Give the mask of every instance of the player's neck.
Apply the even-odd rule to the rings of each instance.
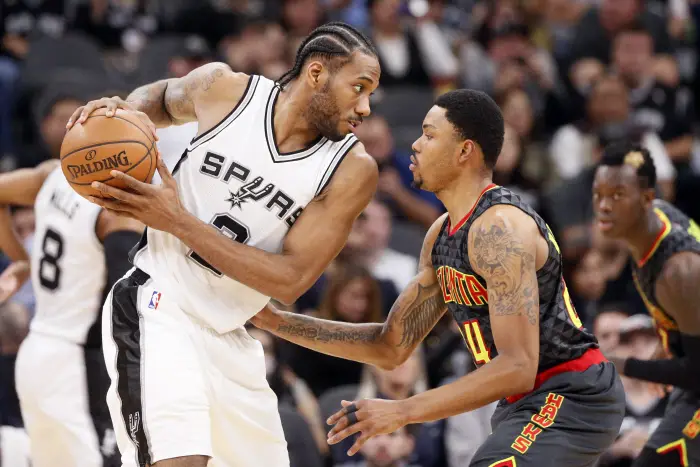
[[[485,189],[493,183],[491,173],[467,177],[463,177],[455,181],[452,186],[440,191],[437,196],[447,209],[451,225],[457,225],[472,209]]]
[[[309,121],[305,117],[308,106],[308,100],[299,95],[300,93],[295,90],[293,83],[289,87],[280,93],[273,110],[273,123],[275,142],[280,151],[286,153],[305,149],[315,140],[319,137],[318,130],[307,122]]]
[[[664,225],[653,210],[649,210],[642,220],[638,228],[632,230],[634,233],[626,239],[630,249],[633,257],[635,261],[639,261],[647,255],[656,241]]]

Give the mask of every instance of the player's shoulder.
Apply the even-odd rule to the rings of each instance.
[[[363,144],[357,140],[339,165],[337,171],[329,185],[329,190],[340,191],[350,190],[354,192],[360,191],[374,193],[377,185],[378,177],[378,166],[374,158],[368,154]]]
[[[190,78],[191,82],[190,85],[193,90],[201,90],[203,98],[213,102],[230,101],[238,102],[244,95],[248,87],[252,77],[248,74],[232,70],[228,64],[220,62],[213,62],[201,66],[193,71]]]
[[[483,228],[490,230],[494,229],[505,230],[522,234],[532,233],[537,231],[537,225],[534,218],[528,213],[520,207],[512,204],[496,204],[485,209],[474,221],[470,229],[470,234]]]

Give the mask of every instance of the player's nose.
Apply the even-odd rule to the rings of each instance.
[[[369,96],[366,95],[361,97],[355,109],[355,112],[362,117],[368,117],[371,113],[370,101]]]

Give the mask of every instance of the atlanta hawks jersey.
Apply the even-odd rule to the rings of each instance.
[[[647,307],[654,321],[657,331],[666,350],[676,357],[681,358],[685,356],[680,333],[676,322],[663,308],[656,298],[655,291],[656,281],[660,276],[666,261],[674,255],[683,252],[691,252],[700,254],[700,227],[682,212],[667,202],[660,200],[655,200],[653,204],[654,211],[662,223],[662,228],[655,242],[645,257],[637,262],[632,261],[633,276],[636,287]]]
[[[308,203],[322,191],[345,156],[358,140],[352,133],[336,143],[321,136],[306,149],[289,153],[281,153],[276,144],[273,124],[275,105],[281,91],[277,83],[260,76],[251,76],[243,97],[226,118],[216,126],[193,139],[173,171],[179,186],[182,203],[189,212],[218,229],[231,240],[274,253],[281,251],[285,236]],[[134,265],[149,274],[164,293],[170,294],[182,309],[218,332],[224,333],[241,326],[267,303],[269,297],[224,275],[172,235],[148,228],[133,254]]]
[[[75,343],[84,344],[91,326],[96,322],[101,308],[106,279],[106,267],[103,247],[96,234],[96,224],[101,208],[78,195],[69,185],[58,166],[46,179],[37,196],[34,207],[36,220],[34,243],[31,258],[31,277],[36,300],[36,313],[30,325],[32,331],[63,338]]]
[[[438,235],[432,251],[432,260],[443,294],[444,301],[463,334],[476,365],[481,366],[496,357],[497,353],[490,321],[486,280],[475,272],[469,261],[467,240],[470,227],[487,209],[497,205],[509,205],[517,207],[534,220],[541,234],[548,241],[549,255],[544,265],[538,271],[540,345],[538,374],[557,365],[581,357],[587,350],[598,347],[595,337],[584,329],[571,301],[562,274],[562,264],[559,248],[544,220],[514,192],[500,186],[490,185],[482,194],[472,209],[458,225],[451,229],[448,218]]]

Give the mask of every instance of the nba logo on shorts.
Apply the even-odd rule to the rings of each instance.
[[[148,307],[150,309],[156,310],[158,306],[160,298],[161,298],[161,293],[156,291],[154,291],[150,300]]]

